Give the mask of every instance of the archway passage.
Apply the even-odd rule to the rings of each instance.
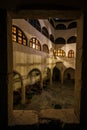
[[[61,74],[59,69],[55,66],[53,69],[53,74],[52,78],[54,82],[61,82]]]
[[[74,85],[75,81],[75,70],[72,68],[67,68],[64,73],[63,77],[65,85],[66,84],[70,84]]]

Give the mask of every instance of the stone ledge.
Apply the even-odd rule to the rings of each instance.
[[[13,112],[14,120],[14,124],[16,125],[20,125],[24,124],[24,125],[28,124],[30,125],[34,124],[38,124],[43,121],[46,120],[60,120],[61,122],[68,123],[75,123],[79,124],[79,122],[76,116],[75,115],[74,110],[72,109],[44,109],[39,112],[32,110],[14,110]]]

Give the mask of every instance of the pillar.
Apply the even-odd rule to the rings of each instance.
[[[54,70],[50,69],[50,76],[49,74],[50,78],[50,86],[52,86],[52,71]]]
[[[24,105],[26,101],[25,100],[25,85],[23,85],[23,82],[21,88],[22,86],[22,102],[21,100],[22,105]]]
[[[41,72],[40,77],[40,84],[42,90],[43,88],[43,74]]]
[[[64,81],[63,76],[64,73],[62,68],[61,73],[61,84],[63,84],[63,79]]]

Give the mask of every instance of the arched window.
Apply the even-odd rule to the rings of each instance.
[[[37,20],[39,19],[29,19],[29,23],[39,31],[41,32],[41,26],[39,21]]]
[[[69,50],[68,54],[68,58],[74,58],[74,51],[73,50]]]
[[[64,57],[66,55],[64,50],[60,49],[59,49],[54,52],[55,54],[54,53],[55,56]]]
[[[54,27],[54,23],[52,19],[49,19],[50,24]]]
[[[50,35],[50,39],[54,44],[54,37],[51,33]]]
[[[75,22],[73,22],[68,25],[68,29],[75,28],[77,27],[77,23]]]
[[[29,42],[29,47],[31,47],[32,48],[40,51],[41,50],[41,46],[39,41],[34,37],[32,37]]]
[[[21,29],[14,25],[12,25],[12,41],[14,42],[18,42],[16,43],[22,44],[26,46],[27,44],[27,38],[24,33]]]
[[[43,51],[47,53],[49,53],[49,50],[47,45],[45,43],[43,46]]]
[[[76,36],[71,36],[67,41],[67,43],[76,43]]]
[[[65,39],[60,37],[61,38],[57,38],[55,41],[55,44],[65,44],[66,43]]]
[[[49,34],[48,31],[46,27],[43,27],[42,30],[42,34],[43,34],[48,38],[49,38]]]
[[[56,25],[55,29],[58,30],[65,30],[66,28],[67,27],[63,24],[60,24]]]

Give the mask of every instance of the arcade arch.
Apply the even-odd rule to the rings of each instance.
[[[63,76],[63,80],[64,82],[71,81],[74,83],[75,83],[75,69],[74,69],[70,67],[66,69],[65,70]]]

